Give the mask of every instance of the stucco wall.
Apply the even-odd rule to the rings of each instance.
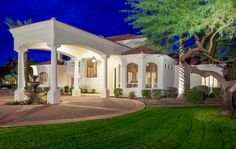
[[[63,87],[67,85],[68,85],[68,74],[66,72],[66,66],[63,65],[59,65],[57,66],[58,70],[57,69],[58,77],[58,87]],[[42,87],[49,87],[50,85],[50,65],[33,65],[36,66],[37,70],[34,70],[34,75],[38,75],[43,72],[45,72],[49,75],[48,76],[47,82],[44,83],[39,86]]]
[[[121,56],[122,62],[121,67],[122,65],[122,84],[123,92],[124,96],[128,96],[129,92],[135,92],[137,97],[141,97],[141,91],[146,88],[145,83],[146,85],[146,65],[149,63],[154,63],[158,66],[157,75],[158,79],[157,83],[158,89],[164,89],[168,87],[170,87],[174,85],[174,64],[176,63],[174,59],[170,58],[169,56],[157,54],[135,54],[131,55],[125,55]],[[138,69],[139,73],[138,74],[138,88],[128,88],[126,87],[127,81],[127,66],[129,63],[133,63],[138,64],[139,68]],[[165,66],[166,63],[166,68]]]
[[[108,78],[108,88],[110,91],[111,95],[113,95],[113,91],[115,87],[115,81],[118,88],[119,68],[120,65],[120,71],[121,87],[123,90],[123,95],[127,97],[130,92],[135,92],[137,97],[141,97],[141,90],[146,88],[146,65],[149,63],[155,63],[158,68],[157,75],[158,79],[157,83],[158,89],[166,89],[169,87],[174,87],[178,88],[178,65],[175,65],[176,61],[172,58],[168,56],[159,54],[135,54],[131,55],[110,56],[108,60],[108,70],[107,74]],[[103,73],[103,66],[102,62],[99,57],[96,57],[98,65],[97,66],[97,78],[86,78],[86,58],[90,58],[94,55],[86,52],[81,55],[85,58],[80,59],[80,69],[79,67],[80,74],[79,85],[83,88],[94,89],[98,92],[101,92],[102,87]],[[74,65],[68,69],[66,65],[64,66],[58,65],[58,87],[70,86],[72,84],[71,79],[74,74]],[[127,64],[134,63],[138,65],[138,88],[127,88]],[[50,78],[50,65],[37,65],[37,72],[38,74],[42,72],[47,72],[49,77],[47,82],[40,86],[49,86]],[[202,85],[202,77],[198,75],[194,74],[190,74],[191,79],[190,84],[191,88],[198,85]],[[199,65],[195,66],[203,70],[209,70],[216,71],[222,75],[222,69],[214,65]],[[115,79],[115,68],[116,70],[116,82]]]

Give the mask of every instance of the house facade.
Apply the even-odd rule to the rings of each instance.
[[[18,68],[18,88],[15,93],[15,100],[20,100],[24,99],[23,89],[24,87],[24,70],[23,55],[25,51],[35,49],[46,50],[51,51],[51,61],[36,64],[32,66],[34,75],[38,75],[41,82],[43,82],[42,87],[51,87],[48,96],[48,102],[52,104],[60,102],[60,93],[58,90],[67,86],[73,86],[73,96],[81,96],[80,89],[94,90],[103,98],[107,98],[112,95],[114,88],[123,88],[123,96],[127,96],[131,92],[135,92],[137,97],[141,97],[141,91],[144,89],[166,89],[169,87],[178,87],[178,61],[172,57],[161,53],[155,50],[145,47],[146,38],[142,36],[129,34],[105,38],[105,37],[95,35],[63,23],[53,18],[53,19],[46,21],[32,24],[10,30],[14,38],[14,45],[15,49],[18,53],[18,63],[20,64]],[[206,85],[210,87],[218,87],[219,85],[218,81],[212,77],[204,78],[190,73],[191,87],[199,85]],[[201,69],[212,70],[222,73],[220,68],[215,65],[205,64],[195,65]],[[70,60],[62,62],[62,55],[70,56]]]

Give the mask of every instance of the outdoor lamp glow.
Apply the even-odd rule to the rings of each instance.
[[[92,60],[93,63],[97,62],[96,61],[96,59],[94,55],[91,60]]]

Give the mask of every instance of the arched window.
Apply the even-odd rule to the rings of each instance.
[[[134,88],[138,87],[138,65],[133,63],[131,63],[127,65],[127,88]]]
[[[146,64],[146,88],[157,88],[157,65],[153,63],[150,63]]]
[[[96,78],[97,76],[97,62],[93,62],[92,59],[87,59],[87,78]]]
[[[48,74],[45,72],[41,72],[39,75],[39,81],[43,83],[47,82],[48,78]]]

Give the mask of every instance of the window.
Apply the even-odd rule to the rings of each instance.
[[[87,59],[87,77],[90,78],[96,78],[97,76],[97,62],[93,62],[92,59]]]
[[[47,82],[48,76],[49,75],[45,72],[41,72],[39,75],[39,81],[43,83]]]
[[[148,63],[146,66],[146,88],[157,88],[157,65],[153,63]]]
[[[121,65],[118,65],[118,88],[122,87],[121,86]]]
[[[127,66],[127,88],[134,88],[138,87],[138,65],[133,63],[129,64]]]
[[[202,76],[202,85],[207,86],[212,88],[215,87],[219,87],[219,83],[218,80],[211,76],[210,76],[206,78],[203,78]]]

